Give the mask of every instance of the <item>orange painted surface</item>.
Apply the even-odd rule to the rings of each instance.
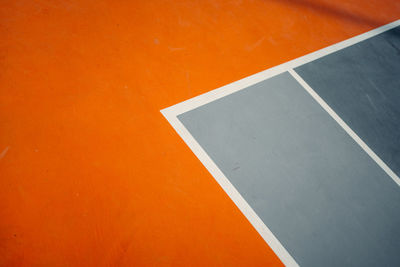
[[[159,110],[202,93],[400,18],[400,2],[391,0],[345,0],[335,1],[287,0],[229,1],[221,0],[161,1],[54,1],[2,0],[0,7],[0,266],[281,266],[279,260],[162,116]]]

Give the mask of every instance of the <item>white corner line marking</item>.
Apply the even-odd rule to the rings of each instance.
[[[232,200],[261,236],[286,266],[299,266],[297,263],[270,230],[258,216],[236,189],[229,181],[218,167],[179,120],[177,116],[191,110],[243,89],[284,72],[289,72],[304,88],[336,121],[361,147],[400,187],[400,179],[351,129],[314,91],[293,69],[297,67],[345,48],[375,36],[398,26],[400,26],[400,19],[393,22],[346,40],[290,61],[255,74],[221,87],[161,110],[161,112],[178,134],[184,141]]]
[[[306,55],[282,64],[260,72],[229,84],[192,98],[164,109],[162,110],[165,112],[170,112],[177,115],[181,114],[218,99],[233,93],[284,72],[315,60],[365,40],[396,27],[400,25],[400,19],[393,22],[367,32],[362,34],[327,47]]]
[[[255,212],[218,167],[184,126],[175,115],[170,113],[167,111],[161,111],[164,116],[193,152],[231,199],[269,246],[279,258],[285,266],[293,267],[297,267],[299,266],[295,260],[291,256],[270,230],[259,217]]]
[[[300,84],[329,115],[346,131],[348,135],[350,135],[359,146],[384,170],[400,187],[400,178],[380,159],[369,147],[346,123],[339,117],[336,113],[317,93],[292,69],[288,71]]]

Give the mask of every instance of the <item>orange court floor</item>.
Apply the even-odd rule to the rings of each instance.
[[[161,114],[160,110],[195,96],[391,22],[400,18],[400,1],[392,0],[244,0],[136,1],[70,0],[54,1],[2,0],[0,7],[0,266],[281,266],[282,263]]]

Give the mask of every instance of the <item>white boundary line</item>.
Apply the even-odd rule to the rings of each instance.
[[[198,143],[176,116],[166,113],[163,110],[162,112],[165,117],[193,152],[224,190],[261,236],[286,266],[299,266],[286,250],[277,239],[267,226],[263,222],[242,196],[230,182],[223,173]]]
[[[309,54],[293,60],[260,72],[242,79],[200,95],[167,108],[163,109],[163,113],[166,113],[178,115],[203,105],[240,90],[291,69],[292,69],[322,57],[370,38],[396,27],[400,25],[400,19],[398,20],[365,33],[346,40],[330,46]]]
[[[341,42],[285,63],[250,76],[219,88],[198,96],[164,109],[160,111],[197,157],[207,169],[232,200],[275,253],[286,266],[299,266],[296,262],[277,239],[235,188],[229,181],[218,167],[179,120],[177,116],[181,114],[238,91],[284,72],[289,72],[305,89],[338,123],[385,172],[400,186],[400,179],[351,129],[314,91],[293,69],[297,67],[370,38],[396,27],[400,25],[400,19],[391,23]]]

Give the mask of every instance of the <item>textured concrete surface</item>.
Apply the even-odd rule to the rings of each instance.
[[[400,193],[398,186],[320,106],[287,72],[178,116],[181,121],[250,205],[297,262],[302,266],[395,266],[400,264],[400,255],[398,251],[400,244]]]
[[[391,30],[347,48],[294,69],[356,133],[396,174],[400,177],[400,26]]]

